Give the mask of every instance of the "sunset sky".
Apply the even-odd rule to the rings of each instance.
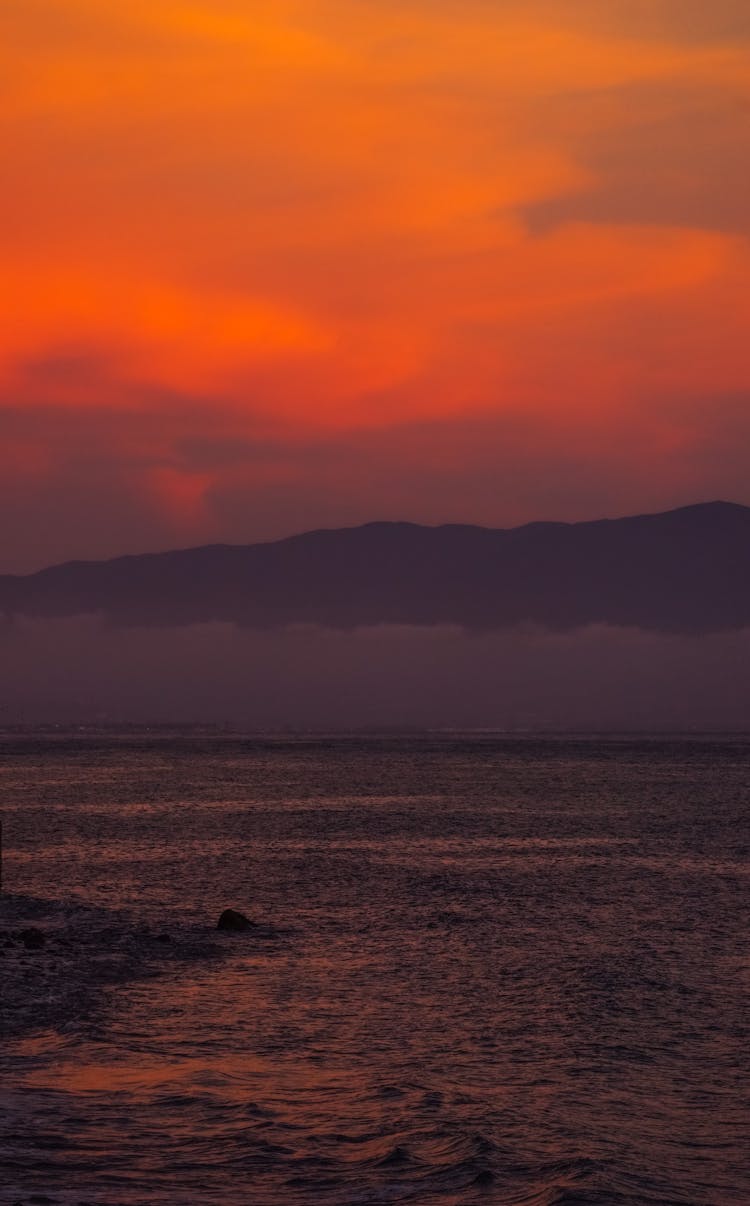
[[[0,324],[0,503],[5,519],[0,571],[26,571],[54,561],[224,540],[240,542],[379,518],[512,524],[538,518],[579,519],[662,508],[719,496],[750,504],[750,7],[747,0],[13,0],[0,0],[3,174],[0,233],[3,318]]]

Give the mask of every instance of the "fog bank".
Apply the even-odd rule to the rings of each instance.
[[[669,636],[598,626],[574,633],[554,634],[529,628],[478,636],[447,628],[372,627],[351,633],[304,627],[261,633],[218,623],[166,630],[117,629],[94,617],[60,621],[16,621],[0,629],[2,676],[0,723],[70,722],[226,722],[257,727],[326,728],[411,725],[434,727],[750,727],[750,630],[702,638]]]

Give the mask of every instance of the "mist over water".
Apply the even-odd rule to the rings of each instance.
[[[38,1027],[39,993],[4,1057],[0,1157],[7,1174],[0,1202],[28,1202],[39,1193],[61,1203],[419,1203],[499,1202],[529,1206],[744,1206],[750,1198],[747,1140],[750,1029],[747,1018],[750,831],[747,804],[750,746],[747,739],[414,737],[267,739],[163,732],[5,736],[0,747],[6,842],[6,889],[31,897],[41,921],[78,936],[61,957],[74,990],[55,1017],[55,957],[49,951],[22,954],[27,972],[45,979],[49,1009]],[[135,965],[137,945],[182,950],[186,931],[220,944],[220,955]],[[75,986],[77,942],[111,970],[126,945],[122,980]],[[268,928],[226,938],[211,932],[224,905],[239,906]]]
[[[600,626],[561,634],[528,627],[487,634],[469,634],[457,628],[380,625],[347,632],[304,626],[260,632],[220,623],[166,629],[118,628],[92,617],[55,621],[17,620],[0,627],[0,719],[6,722],[227,722],[255,728],[471,727],[592,729],[743,728],[750,725],[750,631],[698,637],[672,636]]]

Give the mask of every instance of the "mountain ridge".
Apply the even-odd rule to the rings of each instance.
[[[281,545],[329,533],[355,532],[378,528],[425,530],[430,531],[463,530],[499,533],[511,533],[527,531],[534,528],[552,528],[567,529],[661,518],[699,512],[731,512],[750,513],[750,506],[721,500],[713,500],[705,502],[689,504],[662,512],[645,512],[630,516],[601,518],[581,521],[535,520],[510,527],[491,527],[486,525],[463,523],[424,524],[406,520],[371,520],[361,524],[311,529],[277,538],[247,543],[219,542],[139,553],[118,554],[107,558],[75,558],[51,564],[25,574],[0,574],[0,582],[6,579],[26,579],[69,566],[104,565],[144,558],[154,558],[215,550],[241,550],[272,545]]]
[[[24,575],[0,575],[0,610],[6,617],[55,618],[97,613],[118,624],[156,627],[221,621],[261,629],[304,623],[336,628],[354,628],[373,624],[452,625],[484,631],[529,623],[560,631],[597,623],[639,627],[662,632],[716,632],[750,626],[750,506],[716,500],[659,512],[578,522],[536,521],[509,529],[466,524],[421,525],[407,521],[373,521],[356,527],[315,529],[276,540],[242,545],[221,543],[97,560],[68,561]]]

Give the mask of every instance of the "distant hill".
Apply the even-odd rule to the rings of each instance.
[[[219,620],[260,629],[304,622],[342,629],[382,623],[420,625],[454,624],[478,631],[530,622],[559,631],[598,622],[676,633],[707,633],[750,626],[750,508],[716,501],[653,515],[579,523],[535,523],[507,530],[461,525],[427,527],[409,523],[370,523],[358,528],[314,531],[275,542],[240,546],[219,545],[97,562],[70,562],[26,576],[0,576],[0,611],[7,616],[60,617],[97,613],[123,625],[172,626]]]

